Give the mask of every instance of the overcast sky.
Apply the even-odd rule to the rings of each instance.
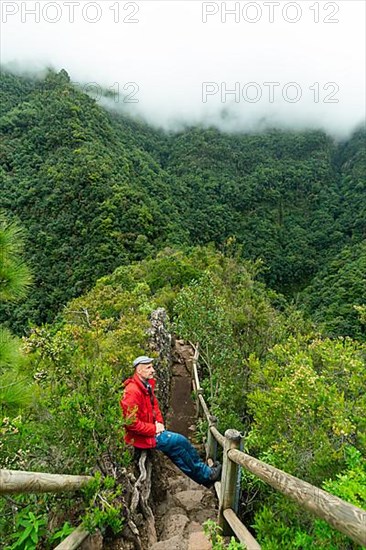
[[[361,0],[316,1],[312,0],[284,1],[222,2],[137,0],[133,2],[115,1],[11,1],[1,0],[1,62],[21,70],[38,70],[48,65],[68,72],[72,80],[87,88],[103,106],[106,100],[98,98],[102,87],[114,93],[108,105],[135,113],[153,124],[173,130],[183,124],[215,124],[226,130],[259,130],[269,126],[298,128],[321,127],[336,136],[345,137],[365,119],[365,2]]]

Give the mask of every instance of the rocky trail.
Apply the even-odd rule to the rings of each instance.
[[[207,489],[191,480],[179,471],[169,460],[164,457],[162,471],[167,486],[166,497],[157,507],[155,513],[156,527],[158,542],[151,546],[151,550],[208,550],[212,548],[210,543],[204,534],[202,525],[208,519],[217,519],[217,500],[213,489]],[[179,432],[189,438],[194,434],[196,419],[196,410],[191,395],[191,372],[192,348],[178,340],[175,344],[175,350],[173,357],[170,408],[166,421],[168,429]]]
[[[140,550],[209,550],[213,547],[203,532],[203,523],[209,519],[216,520],[217,516],[217,501],[214,489],[208,489],[196,483],[183,474],[168,458],[158,451],[150,452],[151,467],[151,494],[149,500],[149,506],[152,513],[148,518],[146,514],[139,513],[140,521],[136,521],[140,534]],[[172,351],[172,364],[170,390],[170,395],[158,395],[159,400],[165,400],[168,405],[168,413],[165,418],[166,428],[184,435],[194,442],[197,418],[196,407],[192,398],[191,375],[193,351],[190,346],[181,341],[177,340]],[[94,538],[95,545],[82,545],[82,550],[100,550],[104,548],[111,550],[136,550],[136,544],[125,538],[113,541],[106,545]],[[199,452],[202,450],[196,445]]]
[[[212,548],[207,538],[204,534],[202,524],[208,519],[215,519],[217,514],[216,507],[216,501],[213,490],[206,489],[184,476],[173,466],[166,464],[166,473],[169,474],[167,496],[165,500],[159,504],[156,510],[156,527],[158,538],[158,542],[151,546],[151,550],[208,550]]]

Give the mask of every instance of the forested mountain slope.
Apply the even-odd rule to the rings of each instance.
[[[307,310],[322,327],[324,332],[330,334],[346,334],[358,339],[365,338],[366,327],[360,323],[359,307],[365,304],[366,299],[366,242],[346,247],[330,261],[326,265],[314,278],[309,286],[305,289],[302,298]]]
[[[297,133],[272,130],[259,135],[242,134],[226,135],[214,129],[189,128],[177,134],[165,134],[131,118],[106,111],[91,98],[72,87],[65,71],[55,74],[51,70],[43,80],[32,80],[3,73],[0,88],[1,109],[0,128],[1,133],[0,178],[1,207],[9,214],[16,216],[28,232],[27,259],[34,271],[36,284],[26,303],[1,313],[20,332],[30,319],[38,323],[51,320],[67,301],[91,287],[95,280],[118,266],[153,255],[165,245],[214,244],[225,248],[228,239],[242,246],[243,256],[252,259],[261,258],[267,267],[263,277],[269,285],[291,297],[305,288],[316,274],[346,246],[353,246],[365,239],[365,132],[360,130],[346,143],[338,144],[320,130]]]
[[[349,141],[341,145],[338,149],[337,162],[339,166],[340,174],[341,178],[340,182],[341,206],[340,217],[343,229],[347,236],[357,242],[366,239],[366,134],[365,130],[360,129],[353,134]]]
[[[211,240],[221,244],[231,235],[235,235],[238,242],[242,243],[245,256],[249,258],[262,258],[268,268],[267,282],[278,289],[284,291],[300,289],[318,269],[320,252],[330,254],[344,236],[337,215],[339,209],[338,176],[333,167],[332,160],[335,153],[335,146],[331,139],[321,132],[311,132],[296,134],[274,131],[259,135],[223,135],[214,130],[205,131],[193,130],[173,139],[173,145],[168,170],[175,175],[176,192],[184,203],[183,219],[193,241],[203,243]]]
[[[23,311],[18,311],[19,323],[30,317],[38,322],[49,320],[67,300],[85,290],[100,276],[111,271],[117,266],[146,255],[154,245],[159,248],[167,239],[175,218],[174,209],[165,177],[159,165],[146,153],[134,146],[127,147],[120,135],[110,122],[107,113],[86,95],[76,92],[71,86],[65,73],[51,74],[44,81],[24,82],[24,89],[19,90],[24,80],[4,75],[2,79],[2,96],[7,98],[8,109],[1,118],[0,125],[2,136],[1,169],[1,187],[2,207],[18,216],[28,233],[27,259],[35,272],[36,286]]]

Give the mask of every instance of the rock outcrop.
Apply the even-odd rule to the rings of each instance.
[[[162,412],[166,414],[168,410],[170,401],[170,392],[172,372],[172,338],[168,328],[168,317],[166,311],[162,308],[158,308],[152,312],[150,319],[151,324],[148,331],[149,337],[149,345],[151,350],[158,353],[158,358],[156,363],[157,377],[157,388],[156,392]]]

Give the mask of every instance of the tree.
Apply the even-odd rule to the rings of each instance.
[[[24,297],[31,283],[31,272],[22,259],[23,234],[21,228],[14,222],[7,221],[5,217],[1,215],[0,222],[0,301],[16,301]],[[29,401],[31,397],[29,382],[19,371],[22,361],[22,356],[20,352],[18,339],[14,337],[8,329],[0,326],[0,408],[4,411],[14,411]]]

